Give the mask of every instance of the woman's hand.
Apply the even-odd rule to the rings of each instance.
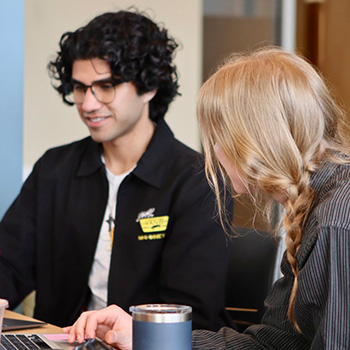
[[[116,305],[112,305],[100,310],[84,312],[72,326],[63,328],[63,333],[69,333],[68,342],[72,342],[77,341],[81,343],[88,339],[97,337],[104,340],[107,343],[116,348],[123,350],[132,350],[132,317],[122,309]]]

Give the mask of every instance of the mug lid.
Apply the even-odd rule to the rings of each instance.
[[[183,322],[187,321],[192,320],[192,307],[186,305],[170,304],[142,304],[144,305],[131,306],[129,310],[132,312],[133,320],[138,321],[150,322],[163,323],[172,323]]]

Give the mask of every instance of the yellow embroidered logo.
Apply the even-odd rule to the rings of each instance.
[[[169,217],[170,216],[161,216],[157,217],[145,218],[139,220],[142,230],[145,233],[149,233],[166,231],[168,225]],[[160,237],[163,238],[165,237]],[[159,239],[161,238],[156,238]]]
[[[138,240],[140,241],[151,240],[155,240],[164,239],[165,237],[165,233],[154,233],[156,234],[152,234],[140,235],[138,236]]]

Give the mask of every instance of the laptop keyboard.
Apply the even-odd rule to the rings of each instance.
[[[46,349],[50,349],[50,346],[46,343],[39,337],[35,334],[5,334],[1,334],[0,350],[31,350]]]

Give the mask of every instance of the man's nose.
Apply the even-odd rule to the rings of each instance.
[[[98,101],[95,96],[91,88],[92,87],[88,87],[85,92],[84,98],[82,106],[83,110],[88,111],[94,110],[100,107],[101,106],[101,102]]]

